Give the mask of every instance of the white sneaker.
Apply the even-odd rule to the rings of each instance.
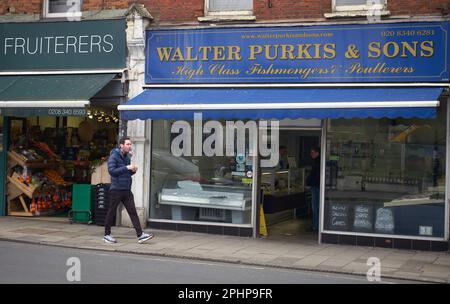
[[[103,239],[105,242],[110,244],[117,243],[116,239],[110,234],[109,235],[105,235],[103,238]]]
[[[145,242],[149,240],[154,237],[154,235],[150,233],[151,234],[148,234],[144,232],[143,232],[139,238],[138,236],[138,243],[140,243],[140,244]]]

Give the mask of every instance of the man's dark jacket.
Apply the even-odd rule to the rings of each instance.
[[[313,160],[313,162],[312,169],[310,174],[307,178],[306,180],[306,184],[311,187],[320,187],[320,156],[317,157],[317,158]]]
[[[126,168],[131,162],[130,157],[126,154],[122,155],[119,148],[116,148],[111,151],[110,156],[108,160],[108,170],[111,177],[111,183],[110,190],[131,190],[132,179],[131,177],[134,173]]]

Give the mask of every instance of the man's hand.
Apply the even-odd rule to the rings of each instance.
[[[131,164],[125,167],[127,168],[127,169],[133,172],[136,172],[138,168],[137,167],[136,165],[131,165]]]

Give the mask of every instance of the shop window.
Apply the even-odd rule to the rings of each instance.
[[[422,237],[444,237],[446,207],[445,209],[446,143],[446,112],[445,104],[439,108],[437,119],[341,119],[328,121],[328,126],[325,180],[324,230],[329,231],[368,233]]]
[[[325,17],[329,18],[338,17],[351,17],[366,16],[369,18],[375,18],[391,14],[387,10],[387,0],[332,0],[332,14],[325,14]]]
[[[82,13],[81,14],[82,4],[83,0],[44,0],[44,7],[43,11],[44,13],[44,17],[49,18],[77,18],[81,17]]]
[[[248,155],[236,156],[205,156],[186,155],[178,156],[174,155],[171,147],[176,141],[180,133],[171,133],[173,122],[166,120],[155,120],[152,125],[151,184],[150,221],[166,220],[196,222],[208,222],[251,226],[252,198],[252,175],[248,173],[253,171],[253,158]],[[182,148],[186,145],[193,153],[194,141],[193,131],[191,145],[186,142],[181,143]],[[202,142],[206,143],[209,135],[205,135]]]
[[[253,0],[205,0],[205,17],[200,17],[198,21],[205,21],[218,20],[222,19],[227,20],[231,19],[238,20],[254,20],[255,18],[253,15]]]

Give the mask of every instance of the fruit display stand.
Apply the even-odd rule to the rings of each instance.
[[[8,215],[17,216],[30,216],[48,215],[53,213],[57,210],[71,206],[70,192],[64,188],[72,185],[69,183],[65,183],[63,179],[59,177],[56,171],[51,169],[58,167],[58,163],[55,159],[29,161],[25,156],[15,151],[8,151],[7,197],[8,207]],[[31,171],[39,173],[32,175]],[[22,170],[23,174],[16,172]]]
[[[13,175],[8,177],[8,215],[17,216],[34,216],[27,204],[24,196],[25,196],[31,199],[33,198],[33,194],[37,187],[29,186],[25,185],[20,181],[20,177],[17,173],[13,173]]]

